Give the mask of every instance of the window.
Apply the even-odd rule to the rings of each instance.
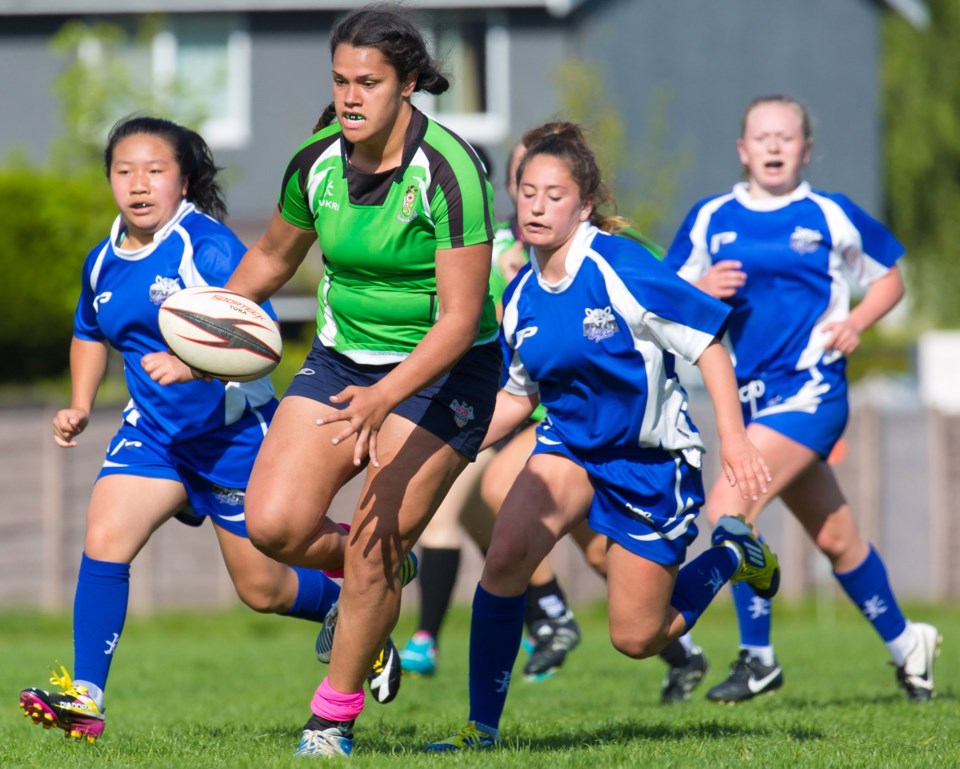
[[[251,75],[251,43],[244,16],[232,14],[192,14],[142,18],[131,28],[129,21],[92,27],[77,51],[80,59],[93,68],[108,86],[110,104],[105,108],[110,122],[133,112],[153,112],[197,128],[213,150],[241,148],[248,143],[251,132],[250,101]]]
[[[161,88],[168,87],[172,96],[171,114],[185,118],[199,113],[203,116],[201,132],[212,148],[235,148],[244,146],[250,138],[251,43],[249,35],[240,17],[229,14],[170,17],[168,25],[154,37],[151,50],[155,84]]]
[[[484,144],[495,144],[506,139],[509,128],[509,56],[508,35],[503,18],[497,14],[437,13],[429,17],[426,31],[433,53],[439,57],[442,70],[450,76],[452,87],[446,93],[435,96],[421,92],[415,95],[416,105],[433,116],[469,141]]]

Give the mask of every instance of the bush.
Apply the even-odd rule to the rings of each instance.
[[[3,224],[0,228],[0,271],[6,283],[6,311],[0,315],[0,343],[6,362],[0,373],[0,383],[62,375],[69,367],[69,345],[72,334],[72,320],[80,285],[80,272],[84,257],[95,244],[107,234],[115,212],[109,186],[102,175],[86,174],[67,176],[36,168],[0,169],[0,197],[3,201]]]

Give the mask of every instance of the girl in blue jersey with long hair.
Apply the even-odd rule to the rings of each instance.
[[[707,509],[713,522],[721,514],[740,514],[753,524],[771,498],[778,494],[831,564],[835,578],[886,643],[895,665],[898,681],[912,701],[926,701],[933,695],[933,663],[941,638],[932,625],[907,622],[899,608],[879,554],[862,537],[827,459],[848,419],[846,358],[858,348],[862,334],[895,306],[905,292],[897,262],[905,250],[891,233],[843,195],[814,191],[800,176],[811,155],[812,135],[808,113],[798,101],[781,95],[756,99],[746,110],[737,149],[746,177],[728,193],[713,196],[695,205],[680,229],[665,260],[680,275],[732,307],[729,330],[743,412],[751,441],[760,449],[774,476],[770,499],[744,500],[719,481],[709,493]],[[742,583],[732,587],[741,633],[741,650],[728,679],[707,692],[709,700],[738,702],[782,687],[783,676],[771,643],[770,601]],[[867,290],[851,311],[847,274]]]
[[[246,248],[221,221],[227,212],[216,178],[218,169],[204,140],[195,132],[164,119],[143,116],[126,119],[112,128],[104,154],[105,168],[119,213],[107,238],[93,248],[84,263],[70,351],[71,405],[57,412],[53,421],[53,439],[61,448],[75,447],[91,416],[98,387],[106,372],[109,347],[121,353],[130,400],[95,483],[87,513],[87,528],[74,602],[74,679],[61,665],[50,680],[60,691],[22,690],[19,704],[36,724],[63,729],[69,736],[94,742],[105,728],[104,688],[126,618],[131,563],[157,528],[176,515],[197,525],[210,516],[229,573],[241,600],[256,611],[282,614],[321,622],[339,594],[339,586],[320,571],[281,565],[254,548],[247,536],[244,518],[244,493],[253,463],[277,404],[269,378],[243,383],[194,380],[191,370],[169,352],[158,327],[158,307],[169,295],[189,286],[225,284]]]
[[[688,546],[698,532],[695,522],[704,495],[700,474],[702,441],[686,410],[687,399],[675,373],[676,354],[700,367],[716,411],[722,463],[728,482],[749,499],[760,499],[770,481],[762,458],[747,438],[739,408],[732,365],[717,336],[724,332],[730,310],[683,281],[634,241],[613,234],[623,223],[596,210],[607,199],[594,156],[577,125],[562,122],[534,132],[518,171],[518,219],[533,256],[505,292],[501,334],[510,375],[500,394],[485,444],[493,443],[523,422],[540,402],[548,415],[538,428],[536,446],[502,505],[473,605],[470,647],[470,710],[468,723],[455,735],[426,747],[435,752],[494,746],[522,633],[526,587],[532,571],[562,536],[586,518],[593,530],[606,537],[610,637],[617,650],[635,659],[651,657],[690,628],[727,580],[747,580],[767,596],[775,593],[780,580],[776,558],[741,519],[723,518],[715,529],[712,547],[682,568]]]

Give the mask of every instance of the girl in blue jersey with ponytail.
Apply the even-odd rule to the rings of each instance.
[[[739,410],[733,368],[718,338],[726,326],[730,309],[687,284],[634,241],[610,233],[622,229],[623,221],[598,213],[606,197],[594,156],[577,125],[561,123],[535,130],[524,142],[529,148],[518,169],[518,219],[533,256],[505,292],[501,334],[509,373],[484,442],[488,446],[522,423],[541,401],[548,415],[537,429],[537,444],[502,505],[474,600],[470,644],[470,715],[458,734],[427,746],[431,752],[486,748],[499,741],[499,724],[522,634],[526,587],[532,571],[561,537],[583,520],[606,539],[610,637],[618,651],[637,659],[655,655],[690,628],[728,579],[747,580],[765,595],[775,594],[780,579],[776,558],[741,519],[726,517],[714,528],[713,547],[680,569],[697,529],[695,522],[704,495],[700,475],[702,441],[686,410],[687,399],[675,372],[676,354],[700,367],[716,410],[722,463],[729,483],[749,499],[760,499],[769,482],[766,465],[748,439]]]
[[[69,736],[94,742],[105,729],[104,688],[126,619],[131,563],[157,528],[175,516],[197,525],[210,516],[229,573],[240,598],[255,611],[282,614],[321,622],[339,595],[339,586],[320,571],[282,565],[254,548],[247,536],[244,513],[245,490],[253,463],[277,404],[269,378],[243,383],[195,380],[186,365],[170,354],[158,328],[158,307],[168,296],[188,286],[223,286],[246,251],[244,245],[221,221],[227,212],[216,178],[218,170],[204,140],[195,132],[164,119],[134,116],[113,127],[104,154],[105,168],[119,213],[107,238],[93,248],[84,263],[70,351],[71,403],[53,417],[53,438],[59,447],[73,448],[90,419],[98,387],[106,372],[109,347],[121,353],[130,400],[97,479],[87,511],[87,526],[74,603],[74,679],[61,665],[50,680],[60,691],[31,688],[20,692],[20,706],[35,723],[64,730]]]
[[[861,334],[894,307],[905,291],[897,262],[905,250],[889,231],[843,195],[814,191],[800,176],[811,154],[812,136],[808,114],[798,101],[780,95],[756,99],[746,110],[737,148],[746,176],[731,192],[708,198],[693,207],[666,256],[666,263],[683,277],[732,307],[729,330],[743,412],[751,441],[760,449],[774,477],[770,495],[778,494],[830,562],[837,581],[883,639],[894,661],[898,681],[912,701],[927,701],[933,694],[933,663],[941,640],[934,626],[906,621],[897,603],[879,553],[863,539],[827,459],[846,426],[848,414],[846,359],[859,345]],[[771,644],[770,602],[743,583],[733,587],[741,634],[740,654],[728,678],[706,694],[713,701],[736,702],[781,688],[784,678]],[[707,509],[713,522],[719,515],[740,514],[753,524],[770,499],[743,500],[720,480],[709,493]],[[852,311],[846,272],[867,290]]]

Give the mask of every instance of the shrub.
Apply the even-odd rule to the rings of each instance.
[[[67,370],[73,315],[79,291],[80,271],[84,258],[92,247],[106,235],[115,212],[109,186],[103,176],[92,173],[64,176],[48,170],[33,168],[0,169],[0,198],[3,202],[3,224],[0,228],[0,271],[6,283],[6,310],[0,314],[0,344],[6,363],[0,371],[0,381],[9,382],[59,375]]]

